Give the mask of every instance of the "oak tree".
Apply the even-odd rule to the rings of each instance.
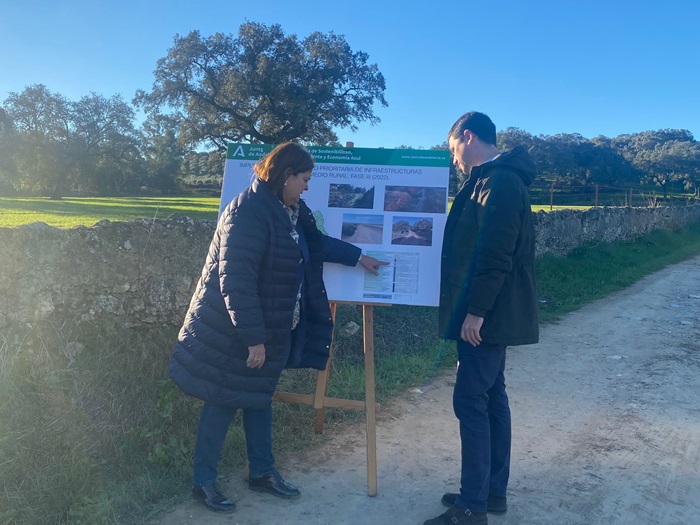
[[[285,34],[280,25],[246,22],[240,26],[237,36],[219,33],[205,38],[196,30],[185,36],[175,35],[173,48],[157,64],[154,83],[150,92],[138,91],[134,102],[150,112],[172,112],[180,121],[180,138],[189,145],[212,144],[221,149],[229,142],[277,143],[290,140],[319,144],[336,143],[337,137],[334,128],[349,128],[356,131],[358,122],[378,123],[379,119],[374,113],[375,102],[387,107],[384,96],[385,81],[376,64],[369,64],[367,53],[352,50],[342,35],[315,32],[303,39]]]

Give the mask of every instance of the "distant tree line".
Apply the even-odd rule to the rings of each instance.
[[[207,153],[198,153],[181,145],[177,136],[177,127],[172,119],[165,117],[147,119],[140,128],[135,127],[135,108],[117,95],[109,98],[93,93],[73,102],[42,85],[32,85],[17,93],[11,93],[0,107],[0,195],[44,195],[56,198],[72,194],[109,195],[130,194],[146,190],[168,193],[177,190],[179,180],[189,173],[207,177],[214,170],[220,175],[224,167],[220,154],[213,163]]]
[[[285,34],[280,26],[247,22],[241,25],[237,35],[217,34],[204,38],[196,31],[174,38],[173,47],[157,62],[151,91],[139,90],[131,103],[116,95],[109,97],[94,93],[72,101],[40,84],[29,86],[19,93],[11,93],[0,105],[0,195],[46,195],[55,198],[74,194],[107,195],[181,191],[184,185],[219,189],[227,142],[277,143],[288,140],[317,145],[338,145],[335,128],[357,129],[358,122],[379,123],[372,109],[378,104],[386,107],[384,78],[365,53],[352,51],[342,35],[314,33],[303,39]],[[668,129],[608,137],[585,138],[578,134],[534,135],[515,127],[498,133],[498,143],[501,150],[523,145],[530,150],[540,173],[533,190],[556,187],[583,192],[594,186],[626,188],[644,185],[661,193],[684,192],[697,195],[700,187],[700,145],[689,131]],[[451,194],[455,193],[461,176],[451,167]],[[145,114],[142,124],[137,125],[137,112]],[[447,148],[446,142],[433,148]]]
[[[502,151],[511,149],[519,145],[528,148],[538,168],[538,177],[534,184],[534,189],[554,187],[567,189],[571,193],[589,193],[595,185],[604,188],[644,188],[650,191],[657,191],[664,198],[671,192],[698,195],[700,186],[700,144],[688,130],[667,129],[620,135],[613,138],[603,136],[587,139],[578,134],[534,135],[518,128],[511,128],[497,133],[498,146]],[[455,193],[464,176],[452,166],[450,176],[451,194]],[[448,149],[445,142],[432,149]]]
[[[540,183],[552,183],[573,189],[595,185],[606,187],[639,187],[656,188],[665,197],[669,192],[697,194],[700,183],[700,144],[687,129],[667,129],[620,135],[613,138],[599,136],[589,140],[578,134],[559,134],[551,136],[534,136],[515,128],[510,128],[499,134],[499,142],[503,148],[509,148],[521,143],[529,148],[541,174]]]

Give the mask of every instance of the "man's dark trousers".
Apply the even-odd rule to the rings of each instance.
[[[506,347],[491,345],[483,343],[475,347],[463,341],[458,341],[457,345],[459,361],[453,399],[453,405],[460,427],[462,461],[461,478],[461,491],[455,502],[457,506],[467,508],[474,512],[486,512],[486,502],[489,495],[505,496],[509,477],[511,438],[511,418],[504,376]]]

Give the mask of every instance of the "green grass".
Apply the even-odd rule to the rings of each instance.
[[[69,228],[81,225],[90,226],[103,219],[114,221],[129,221],[139,218],[166,218],[173,214],[187,215],[192,218],[216,220],[218,214],[219,197],[188,196],[170,197],[120,197],[98,198],[66,198],[59,200],[52,200],[48,198],[0,198],[0,227],[14,227],[35,222],[41,222],[60,228]],[[574,209],[585,210],[591,206],[573,206],[554,206],[554,209]],[[550,211],[548,205],[533,206],[533,211]]]
[[[532,204],[532,211],[534,212],[543,211],[547,212],[551,211],[555,211],[565,209],[584,211],[593,207],[590,205],[554,205],[550,211],[550,205],[536,205]]]
[[[121,197],[99,198],[66,198],[59,200],[52,200],[48,198],[0,198],[0,227],[14,227],[34,222],[43,222],[49,225],[64,228],[79,226],[91,226],[103,219],[114,221],[129,221],[139,218],[166,218],[174,213],[198,219],[217,219],[219,201],[219,197],[179,196],[177,197]]]
[[[31,352],[9,344],[0,331],[0,487],[0,525],[144,525],[157,514],[187,497],[199,402],[181,394],[166,377],[167,364],[178,328],[170,327],[139,335],[125,331],[121,340],[108,340],[99,333],[80,335],[86,349],[71,361],[61,350],[73,335],[64,328],[35,326],[31,338],[45,342],[40,350]],[[625,287],[641,277],[700,252],[700,223],[679,232],[658,231],[633,242],[583,245],[567,257],[542,257],[537,260],[541,318],[546,324],[581,305]],[[455,358],[454,345],[436,339],[437,313],[436,308],[401,306],[374,308],[377,399],[381,403],[412,386],[424,383]],[[303,447],[316,446],[326,438],[313,433],[314,410],[308,406],[274,403],[275,452],[280,463]],[[335,397],[362,399],[364,394],[362,333],[347,337],[336,336],[329,394]],[[236,421],[229,432],[221,468],[223,476],[240,476],[244,462],[244,439],[240,421]],[[313,393],[315,376],[311,370],[285,371],[279,389],[302,393]],[[339,431],[342,424],[363,418],[362,412],[327,409],[326,435]],[[339,305],[336,325],[341,328],[351,321],[361,325],[361,306]]]
[[[566,209],[584,211],[589,209],[593,207],[592,205],[553,205],[551,211],[549,204],[545,205],[540,205],[532,204],[531,207],[533,212],[543,211],[547,212]],[[448,213],[451,208],[454,199],[451,196],[448,200]]]
[[[576,249],[566,257],[543,256],[537,259],[537,272],[540,301],[540,317],[542,321],[547,322],[554,320],[563,314],[577,308],[581,305],[603,297],[610,293],[624,288],[645,276],[673,263],[679,262],[700,252],[700,223],[696,223],[683,230],[657,230],[635,241],[608,243],[589,243]]]

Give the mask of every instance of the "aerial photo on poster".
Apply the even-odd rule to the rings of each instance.
[[[349,208],[372,209],[374,206],[374,197],[375,189],[374,185],[368,187],[362,186],[357,186],[350,184],[330,184],[329,193],[328,206],[338,208]]]
[[[390,211],[436,213],[444,213],[446,209],[447,188],[437,187],[397,186],[387,186],[385,187],[384,200],[384,211]]]

